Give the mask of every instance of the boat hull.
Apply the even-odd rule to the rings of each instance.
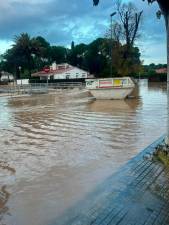
[[[133,87],[129,88],[116,88],[100,89],[90,89],[91,94],[97,99],[106,100],[106,99],[109,100],[115,100],[124,99],[129,95],[130,95],[133,90]]]

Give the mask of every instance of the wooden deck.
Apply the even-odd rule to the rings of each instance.
[[[152,160],[150,155],[158,144],[162,142],[163,138],[160,138],[137,156],[131,160],[116,173],[106,180],[83,200],[68,210],[59,218],[50,225],[169,225],[169,168],[165,168],[161,163]]]

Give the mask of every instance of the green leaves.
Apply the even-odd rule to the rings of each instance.
[[[96,5],[100,4],[99,3],[99,0],[93,0],[93,4]],[[148,3],[152,3],[157,0],[147,0]],[[164,2],[164,0],[161,1],[159,0],[159,2]],[[144,1],[146,0],[142,0]]]
[[[93,4],[96,5],[98,5],[99,1],[100,0],[93,0]]]

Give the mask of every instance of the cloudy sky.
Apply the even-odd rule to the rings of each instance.
[[[104,36],[110,20],[109,15],[114,11],[113,6],[113,0],[100,0],[100,5],[97,7],[93,7],[92,0],[0,0],[0,53],[3,53],[11,44],[14,37],[22,32],[27,32],[32,36],[40,35],[44,37],[52,44],[67,46],[69,46],[72,40],[77,44],[81,42],[88,43],[98,37]],[[134,2],[139,10],[144,10],[144,18],[141,27],[141,36],[137,43],[140,48],[142,54],[142,58],[145,64],[153,62],[156,63],[166,63],[166,56],[165,41],[166,43],[164,21],[156,19],[156,12],[158,8],[156,3],[150,6],[141,0],[130,0]]]

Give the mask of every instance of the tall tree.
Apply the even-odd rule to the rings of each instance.
[[[128,49],[133,46],[135,41],[138,36],[138,31],[142,15],[143,11],[137,11],[137,10],[134,4],[130,2],[126,4],[121,4],[121,1],[119,0],[117,2],[117,10],[119,17],[121,23],[119,25],[121,28],[123,35],[124,40],[125,38],[126,45]]]
[[[61,46],[51,46],[50,51],[50,61],[51,63],[55,61],[57,64],[66,62],[67,53],[66,48],[65,48]]]
[[[72,42],[71,49],[68,54],[68,62],[72,65],[77,66],[81,68],[82,68],[83,60],[85,53],[87,49],[87,45],[82,43],[77,45],[74,45],[74,42]]]
[[[3,56],[3,57],[6,61],[6,65],[9,67],[9,71],[12,69],[14,73],[15,73],[17,78],[20,78],[20,71],[22,68],[22,75],[29,77],[31,76],[31,73],[32,69],[40,69],[47,63],[49,56],[50,45],[44,38],[40,36],[31,38],[27,33],[21,33],[20,35],[15,37],[14,42],[15,42],[12,48],[6,52]]]
[[[133,74],[137,71],[140,66],[141,62],[140,60],[135,60],[140,58],[137,53],[138,48],[134,48],[134,45],[136,40],[139,36],[139,27],[143,11],[138,11],[135,5],[131,2],[122,4],[121,0],[117,0],[116,3],[117,19],[115,23],[113,24],[111,29],[109,35],[108,34],[109,40],[112,36],[115,41],[116,45],[111,46],[111,50],[113,47],[113,51],[110,51],[112,55],[112,59],[113,63],[117,70],[119,75],[129,75]]]
[[[26,57],[25,58],[29,72],[30,75],[31,73],[31,60],[32,46],[32,42],[30,37],[27,33],[24,33],[20,34],[21,35],[15,37],[15,43],[13,47],[14,47],[14,51],[18,54],[18,56],[22,57]]]
[[[41,45],[38,39],[34,38],[32,38],[26,33],[21,33],[20,35],[15,37],[15,43],[12,48],[10,53],[13,53],[13,57],[17,57],[15,58],[18,59],[19,63],[19,66],[17,62],[16,65],[17,66],[22,67],[22,70],[24,70],[24,68],[28,70],[29,76],[31,76],[31,70],[33,62],[33,54],[38,55],[40,54]],[[16,61],[15,59],[14,61]],[[17,69],[18,71],[18,68]]]
[[[49,59],[50,49],[50,45],[43,37],[39,36],[35,38],[32,38],[32,41],[33,47],[35,51],[35,53],[34,51],[35,55],[39,55],[41,58],[45,59]]]

